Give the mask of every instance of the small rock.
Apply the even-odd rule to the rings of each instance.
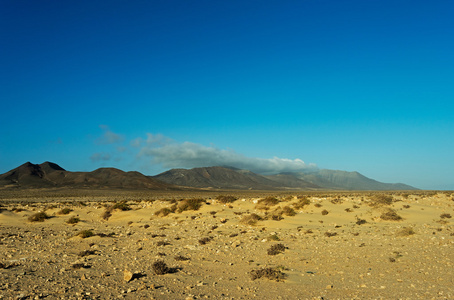
[[[333,285],[328,285],[327,284],[326,289],[332,289],[333,287]]]
[[[124,269],[123,275],[124,273],[124,277],[123,277],[126,282],[127,282],[131,281],[133,277],[133,273],[131,271],[125,270]]]

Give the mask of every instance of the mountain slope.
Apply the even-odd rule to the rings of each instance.
[[[417,188],[401,183],[384,183],[369,178],[357,172],[351,172],[336,170],[323,169],[319,170],[312,170],[306,173],[302,172],[298,173],[294,173],[294,176],[300,179],[310,182],[323,188],[330,189],[360,190],[414,190]]]
[[[241,170],[225,167],[201,167],[203,168],[183,169],[173,169],[157,175],[153,177],[156,178],[167,183],[183,186],[202,188],[233,189],[244,189],[265,190],[282,188],[281,184],[265,177],[246,170]]]
[[[164,190],[172,189],[176,189],[176,187],[144,175],[138,172],[126,172],[113,168],[101,168],[91,172],[73,172],[67,171],[56,164],[48,162],[43,163],[39,165],[28,162],[1,175],[0,176],[0,186],[31,188],[52,187],[67,187],[90,188],[120,188]]]

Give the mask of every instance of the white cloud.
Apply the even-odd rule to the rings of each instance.
[[[90,158],[93,162],[105,161],[109,161],[111,159],[111,155],[107,153],[95,153],[91,155]]]
[[[110,128],[106,125],[101,125],[99,126],[103,131],[103,135],[100,137],[96,139],[96,143],[99,144],[112,144],[117,143],[123,141],[124,137],[122,135],[114,133],[114,132],[110,130]]]
[[[166,168],[187,168],[217,166],[227,166],[250,170],[257,173],[266,174],[270,174],[284,172],[294,172],[301,171],[308,168],[314,168],[315,164],[307,164],[300,159],[290,159],[274,157],[268,159],[247,157],[232,150],[225,150],[214,147],[207,147],[202,145],[189,142],[177,143],[163,136],[156,136],[148,133],[147,143],[140,143],[143,145],[139,153],[138,157],[149,157],[153,163],[160,164]]]

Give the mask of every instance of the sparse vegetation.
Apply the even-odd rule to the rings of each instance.
[[[254,280],[259,279],[263,277],[268,279],[271,280],[280,281],[285,280],[286,276],[287,275],[279,270],[280,269],[274,268],[261,268],[263,269],[253,270],[250,273],[251,279]]]
[[[60,210],[57,214],[62,215],[66,215],[70,213],[71,211],[72,213],[72,209],[68,208],[64,208]]]
[[[380,216],[381,219],[387,221],[399,221],[403,219],[400,215],[398,215],[396,211],[392,209],[388,208]]]
[[[115,203],[112,207],[112,209],[117,209],[122,211],[126,211],[131,210],[130,206],[129,205],[126,201],[122,201]]]
[[[80,220],[78,217],[77,217],[73,216],[69,218],[66,223],[71,224],[76,224],[81,221]]]
[[[152,268],[155,274],[158,275],[162,275],[166,274],[170,272],[170,268],[167,265],[163,260],[157,260],[152,264]]]
[[[370,202],[369,201],[370,206],[376,207],[390,205],[393,203],[393,196],[391,195],[380,194],[376,194],[371,197]]]
[[[311,202],[310,201],[307,197],[308,196],[300,196],[299,195],[298,200],[295,204],[293,204],[294,209],[299,210],[303,209],[306,206],[310,205]]]
[[[357,218],[356,224],[358,225],[362,225],[367,223],[368,222],[364,219],[361,219]]]
[[[193,210],[195,211],[199,209],[205,201],[204,199],[199,198],[197,199],[185,199],[179,202],[176,209],[178,213],[180,213],[186,211]]]
[[[81,231],[76,235],[82,238],[86,238],[91,237],[95,235],[92,230],[83,230]]]
[[[253,212],[252,214],[244,216],[239,222],[245,225],[250,225],[250,226],[254,225],[263,218]]]
[[[261,199],[257,202],[256,209],[265,210],[267,210],[271,208],[269,207],[276,205],[280,202],[276,197],[268,196],[268,197]]]
[[[187,261],[191,259],[186,257],[185,257],[181,255],[178,255],[173,258],[177,261]]]
[[[42,222],[50,217],[44,212],[38,212],[28,217],[28,221],[33,222]]]
[[[199,239],[199,241],[198,241],[200,245],[204,245],[211,241],[212,239],[208,237],[204,237],[206,238]]]
[[[324,235],[328,237],[332,237],[337,235],[337,233],[335,232],[325,232]]]
[[[271,246],[267,251],[267,254],[270,255],[276,255],[281,253],[285,251],[286,247],[281,243]]]
[[[440,218],[443,219],[448,218],[452,218],[451,214],[447,213],[444,213],[440,215]]]
[[[325,209],[320,213],[323,215],[325,215],[329,214],[329,211]]]
[[[96,254],[96,251],[92,250],[85,250],[78,253],[79,258],[80,257],[83,257]]]
[[[409,227],[404,227],[399,231],[397,232],[397,236],[408,236],[413,235],[415,234],[415,230],[414,232],[413,228]]]
[[[226,204],[227,203],[232,203],[238,199],[238,197],[227,195],[220,195],[216,197],[216,201],[217,200],[222,203]]]

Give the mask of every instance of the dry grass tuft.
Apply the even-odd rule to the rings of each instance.
[[[219,201],[220,203],[224,203],[224,204],[228,203],[232,203],[237,200],[238,200],[238,197],[227,195],[220,195],[215,198],[215,199]]]
[[[403,220],[403,218],[397,214],[398,213],[394,210],[389,208],[384,212],[380,215],[380,217],[381,219],[387,221],[398,221]]]
[[[83,230],[81,231],[76,235],[82,238],[86,238],[91,237],[95,235],[92,230]]]
[[[69,218],[66,223],[69,224],[76,224],[81,221],[80,220],[78,217],[77,217],[73,216]]]
[[[152,264],[152,266],[153,270],[156,275],[162,275],[166,274],[170,272],[170,268],[167,265],[163,260],[158,260]]]
[[[64,208],[62,209],[58,212],[57,213],[57,214],[62,215],[66,215],[70,213],[71,211],[72,213],[72,209],[68,208]]]
[[[390,205],[393,203],[393,196],[391,195],[380,194],[376,194],[371,197],[369,204],[370,206],[375,207]]]
[[[281,253],[285,251],[286,247],[281,243],[271,246],[267,251],[267,254],[270,255],[276,255]]]
[[[38,212],[28,217],[28,221],[33,222],[42,222],[50,217],[44,212]]]
[[[205,201],[204,199],[199,198],[197,199],[185,199],[181,201],[178,204],[176,208],[176,211],[179,213],[186,211],[193,210],[195,211],[199,209]]]
[[[240,223],[246,225],[250,225],[250,226],[254,225],[263,218],[253,212],[252,214],[244,216],[240,221]]]
[[[447,213],[444,213],[440,215],[440,218],[443,219],[448,218],[452,218],[451,214]]]
[[[251,279],[254,280],[259,279],[263,277],[268,279],[271,280],[280,281],[285,280],[286,276],[286,274],[275,268],[261,268],[263,269],[253,270],[250,273]]]
[[[329,214],[329,211],[325,209],[320,213],[323,215],[325,215]]]
[[[277,205],[280,201],[275,197],[269,196],[265,198],[259,200],[255,208],[258,209],[263,210],[267,210],[272,206]]]
[[[415,230],[414,232],[413,228],[409,227],[405,227],[403,228],[395,234],[398,236],[408,236],[413,235],[415,234]]]

